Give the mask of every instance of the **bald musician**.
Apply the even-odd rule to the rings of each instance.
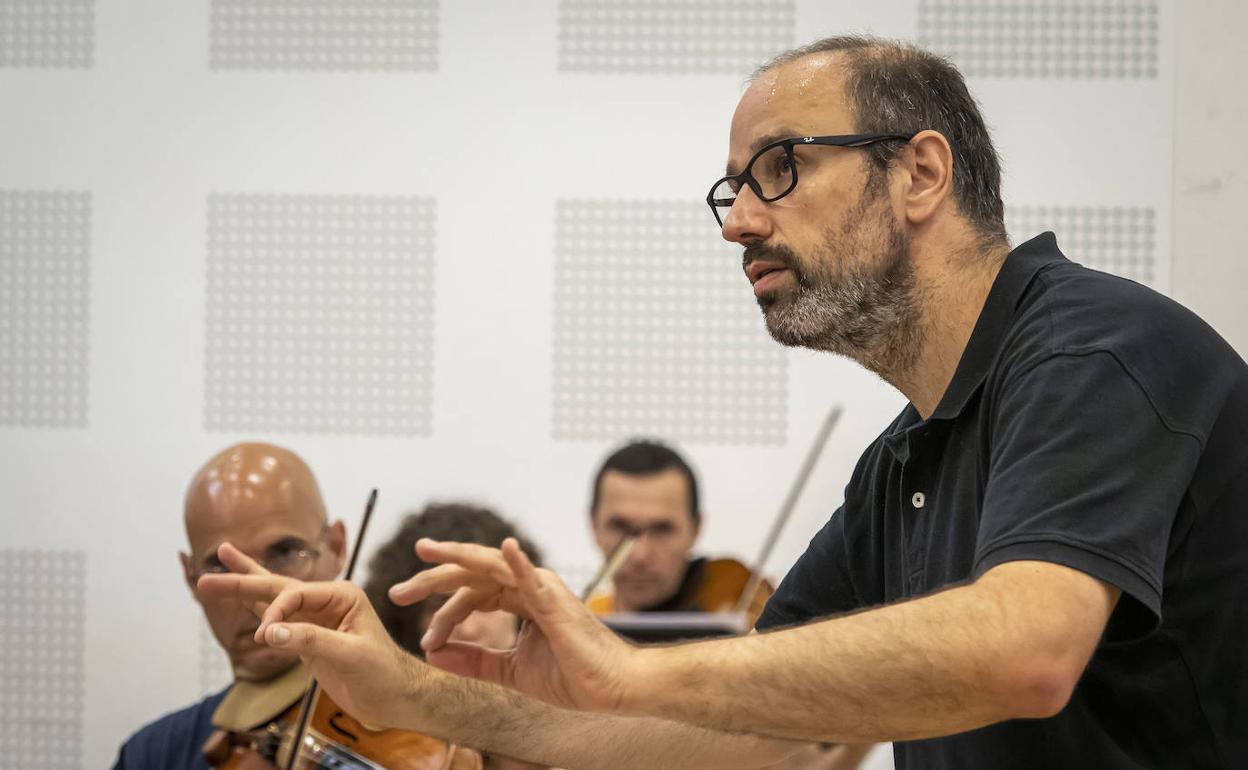
[[[211,718],[231,690],[240,683],[265,684],[290,673],[299,661],[296,654],[259,644],[252,638],[259,621],[251,611],[233,599],[199,593],[195,585],[201,575],[228,571],[217,558],[218,545],[229,541],[273,573],[306,580],[329,580],[338,576],[344,567],[346,543],[344,526],[340,521],[330,522],[315,476],[303,460],[289,450],[268,444],[246,443],[229,447],[212,458],[194,475],[185,497],[184,516],[189,552],[179,552],[184,579],[194,599],[199,603],[217,641],[228,656],[234,681],[231,687],[146,725],[123,744],[114,770],[207,770],[200,748],[215,729]]]

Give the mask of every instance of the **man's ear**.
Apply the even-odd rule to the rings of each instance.
[[[190,554],[186,553],[182,551],[178,551],[179,560],[182,567],[184,580],[188,588],[194,596],[196,592],[196,581],[193,575],[192,560]]]
[[[907,173],[907,178],[903,202],[906,219],[912,224],[921,225],[929,221],[951,195],[954,175],[953,154],[947,139],[941,133],[931,130],[925,130],[917,134],[911,141],[900,161]]]
[[[341,521],[337,521],[327,527],[326,539],[329,549],[335,560],[335,572],[339,574],[345,569],[347,547],[345,526]]]

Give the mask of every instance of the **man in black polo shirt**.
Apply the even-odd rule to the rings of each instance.
[[[921,51],[874,40],[836,37],[781,56],[756,77],[733,115],[727,175],[707,197],[727,238],[744,246],[744,266],[771,332],[782,343],[847,354],[901,390],[911,402],[862,455],[838,509],[784,580],[757,626],[768,634],[657,648],[632,648],[598,626],[553,574],[533,568],[513,542],[500,549],[422,541],[421,558],[448,563],[414,578],[398,592],[414,601],[431,592],[462,589],[435,618],[424,644],[435,665],[506,685],[565,709],[610,712],[612,716],[555,710],[400,659],[365,622],[353,589],[213,575],[200,588],[274,600],[258,634],[311,658],[372,718],[387,724],[409,724],[525,758],[584,759],[576,767],[749,767],[790,740],[895,741],[899,768],[1248,768],[1248,536],[1248,366],[1192,313],[1144,287],[1067,262],[1049,234],[1010,249],[1004,231],[997,158],[977,108],[955,68]],[[503,653],[445,642],[450,629],[471,610],[505,606],[532,620],[517,649]],[[605,760],[560,753],[559,735],[594,734]],[[462,717],[478,712],[492,715],[490,731],[467,734]]]

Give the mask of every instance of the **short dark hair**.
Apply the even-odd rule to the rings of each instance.
[[[949,141],[954,159],[953,193],[961,211],[987,242],[1007,241],[1000,187],[1000,160],[975,99],[971,96],[961,73],[950,61],[913,45],[869,36],[849,35],[830,37],[781,53],[755,72],[755,78],[776,67],[819,53],[843,53],[848,71],[846,89],[855,114],[857,133],[914,133],[929,129],[939,132]],[[903,145],[896,142],[881,142],[865,148],[877,170],[886,170],[899,155]]]
[[[436,565],[424,561],[416,555],[414,546],[418,539],[425,537],[446,541],[465,542],[497,547],[508,537],[515,537],[531,560],[540,567],[542,560],[540,552],[510,524],[489,509],[465,503],[431,503],[420,512],[406,515],[395,535],[375,552],[369,563],[369,575],[364,590],[386,629],[396,642],[413,654],[424,657],[419,644],[421,633],[418,624],[424,601],[409,607],[398,607],[387,597],[390,586]]]
[[[682,456],[668,445],[654,440],[636,439],[613,451],[604,461],[593,481],[590,511],[591,519],[599,507],[602,479],[609,470],[632,476],[651,476],[670,469],[678,470],[687,482],[689,511],[695,525],[700,524],[701,515],[697,480],[692,469]]]

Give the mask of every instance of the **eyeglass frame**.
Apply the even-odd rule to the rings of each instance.
[[[710,207],[721,229],[724,225],[715,202],[727,200],[713,197],[716,189],[726,182],[737,182],[738,195],[741,187],[748,186],[762,202],[774,202],[790,194],[798,185],[798,173],[794,159],[793,146],[817,145],[850,148],[861,148],[885,141],[911,141],[918,132],[909,134],[875,133],[792,137],[771,142],[759,149],[750,159],[739,174],[727,175],[717,180],[711,187],[705,200]],[[752,167],[759,158],[779,146],[783,146],[791,167],[791,184],[783,192],[770,197],[763,194],[759,183],[752,173]]]
[[[293,557],[297,556],[299,561],[306,565],[302,575],[293,575],[271,568],[271,561],[277,557],[259,558],[254,560],[271,573],[293,578],[301,579],[307,575],[322,555],[322,550],[316,545],[322,542],[330,526],[327,522],[322,527],[315,540],[311,543],[304,543],[290,555]],[[189,571],[188,577],[192,584],[197,582],[199,578],[206,574],[228,574],[230,570],[218,562],[217,564],[201,565]]]

